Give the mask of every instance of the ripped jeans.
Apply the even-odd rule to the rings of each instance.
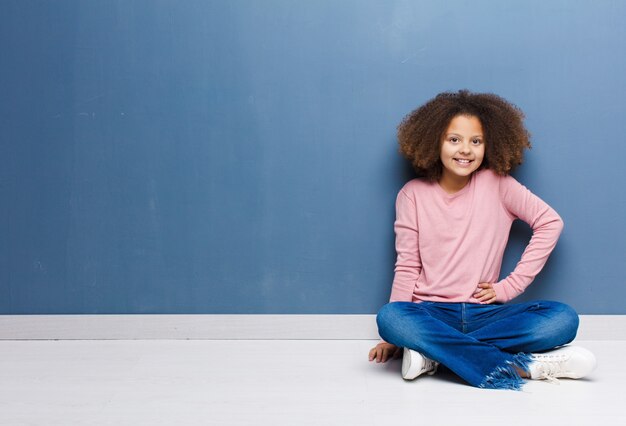
[[[425,302],[416,303],[410,302],[392,302],[385,305],[379,310],[376,319],[380,336],[387,342],[397,346],[412,349],[444,365],[471,385],[482,388],[519,390],[525,382],[516,371],[515,366],[526,372],[531,359],[530,353],[550,350],[573,341],[578,330],[579,318],[574,309],[563,303],[548,301],[539,301],[514,304],[488,304]]]

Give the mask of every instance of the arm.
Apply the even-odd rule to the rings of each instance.
[[[421,272],[421,263],[418,246],[418,232],[416,212],[416,207],[414,203],[404,191],[400,190],[396,199],[396,219],[394,223],[394,229],[396,237],[395,244],[397,256],[394,272],[394,278],[389,302],[402,301],[406,301],[411,302],[415,283]],[[382,338],[378,344],[384,343],[387,344]]]
[[[415,284],[421,272],[422,266],[419,252],[418,239],[419,235],[415,202],[401,189],[396,200],[396,220],[394,224],[394,229],[396,237],[395,244],[397,255],[394,272],[395,272],[390,299],[390,302],[399,301],[404,301],[411,302]]]
[[[511,176],[507,176],[500,181],[500,195],[503,206],[512,218],[518,218],[529,224],[533,230],[533,235],[520,260],[513,271],[504,279],[492,285],[496,295],[496,302],[505,302],[510,300],[522,293],[534,279],[544,266],[549,256],[556,244],[563,228],[563,222],[560,216],[546,203],[530,191]]]

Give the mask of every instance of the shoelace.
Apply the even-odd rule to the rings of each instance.
[[[428,375],[432,375],[436,373],[439,363],[435,361],[429,359],[425,357],[425,361],[424,366],[422,372],[426,371]]]
[[[556,384],[560,384],[560,383],[557,377],[565,370],[564,363],[570,358],[566,356],[557,356],[550,355],[546,356],[539,356],[535,358],[538,363],[539,379],[546,380],[551,383]]]

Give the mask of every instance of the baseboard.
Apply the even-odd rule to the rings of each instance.
[[[379,339],[374,315],[0,315],[0,340],[118,340],[151,339],[202,339],[235,340],[245,339],[282,340],[358,340]],[[580,315],[581,320],[577,340],[626,340],[626,315]]]

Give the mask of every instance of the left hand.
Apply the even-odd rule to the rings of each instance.
[[[483,282],[479,283],[475,293],[473,296],[482,304],[490,304],[496,302],[496,294],[492,284],[493,283]]]

